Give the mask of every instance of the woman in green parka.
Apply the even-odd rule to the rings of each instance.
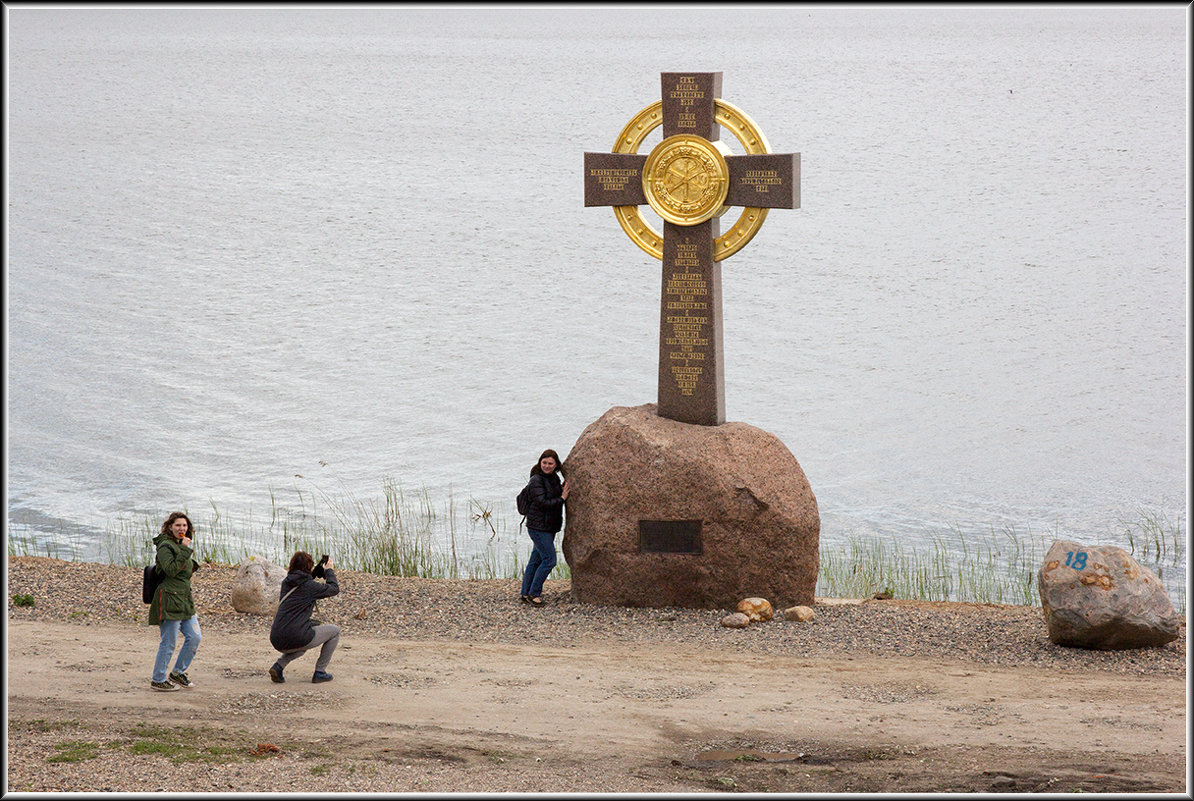
[[[160,691],[174,691],[195,686],[186,673],[200,644],[201,634],[191,588],[191,576],[199,567],[192,548],[193,526],[186,514],[177,511],[170,515],[162,525],[160,533],[153,541],[156,548],[156,565],[161,581],[153,596],[149,611],[149,625],[159,625],[161,638],[151,680],[151,688]],[[181,629],[184,639],[174,669],[166,674]]]

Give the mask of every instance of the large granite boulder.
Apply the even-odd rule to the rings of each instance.
[[[231,592],[231,604],[237,612],[259,615],[273,615],[278,605],[282,581],[287,573],[286,569],[272,563],[258,555],[251,555],[239,564]]]
[[[693,425],[658,417],[654,403],[636,407],[614,407],[583,431],[562,467],[573,488],[568,501],[562,549],[571,571],[573,592],[578,601],[605,605],[734,609],[743,597],[768,597],[783,607],[799,604],[812,606],[819,565],[819,515],[815,497],[796,459],[775,436],[745,423],[731,422],[716,426]]]
[[[1070,541],[1055,541],[1046,554],[1038,576],[1038,588],[1050,640],[1059,645],[1104,650],[1113,650],[1164,645],[1178,637],[1181,621],[1161,583],[1152,571],[1142,566],[1123,549],[1115,546],[1088,546]]]

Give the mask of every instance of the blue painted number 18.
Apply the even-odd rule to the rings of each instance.
[[[1086,552],[1076,552],[1067,552],[1066,566],[1074,569],[1080,571],[1084,569],[1086,564],[1087,554]]]

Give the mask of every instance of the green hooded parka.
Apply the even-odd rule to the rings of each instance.
[[[162,579],[153,597],[149,610],[148,624],[152,626],[160,625],[163,620],[185,620],[195,615],[196,611],[191,586],[191,576],[200,566],[194,558],[193,548],[182,544],[167,532],[158,535],[153,542],[156,547],[156,565]]]

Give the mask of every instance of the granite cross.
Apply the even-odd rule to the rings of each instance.
[[[645,107],[625,126],[611,153],[584,153],[585,206],[613,206],[620,225],[636,245],[663,262],[661,301],[657,415],[682,422],[710,426],[725,423],[720,261],[742,248],[757,232],[770,208],[799,208],[800,154],[772,154],[766,139],[746,114],[720,99],[722,73],[706,73],[662,73],[662,100]],[[663,140],[647,155],[636,151],[650,132],[662,124]],[[721,236],[719,219],[732,205],[745,207],[738,220]],[[664,220],[662,235],[644,220],[637,206],[647,204]],[[747,155],[733,155],[718,136],[724,125],[741,144]]]

